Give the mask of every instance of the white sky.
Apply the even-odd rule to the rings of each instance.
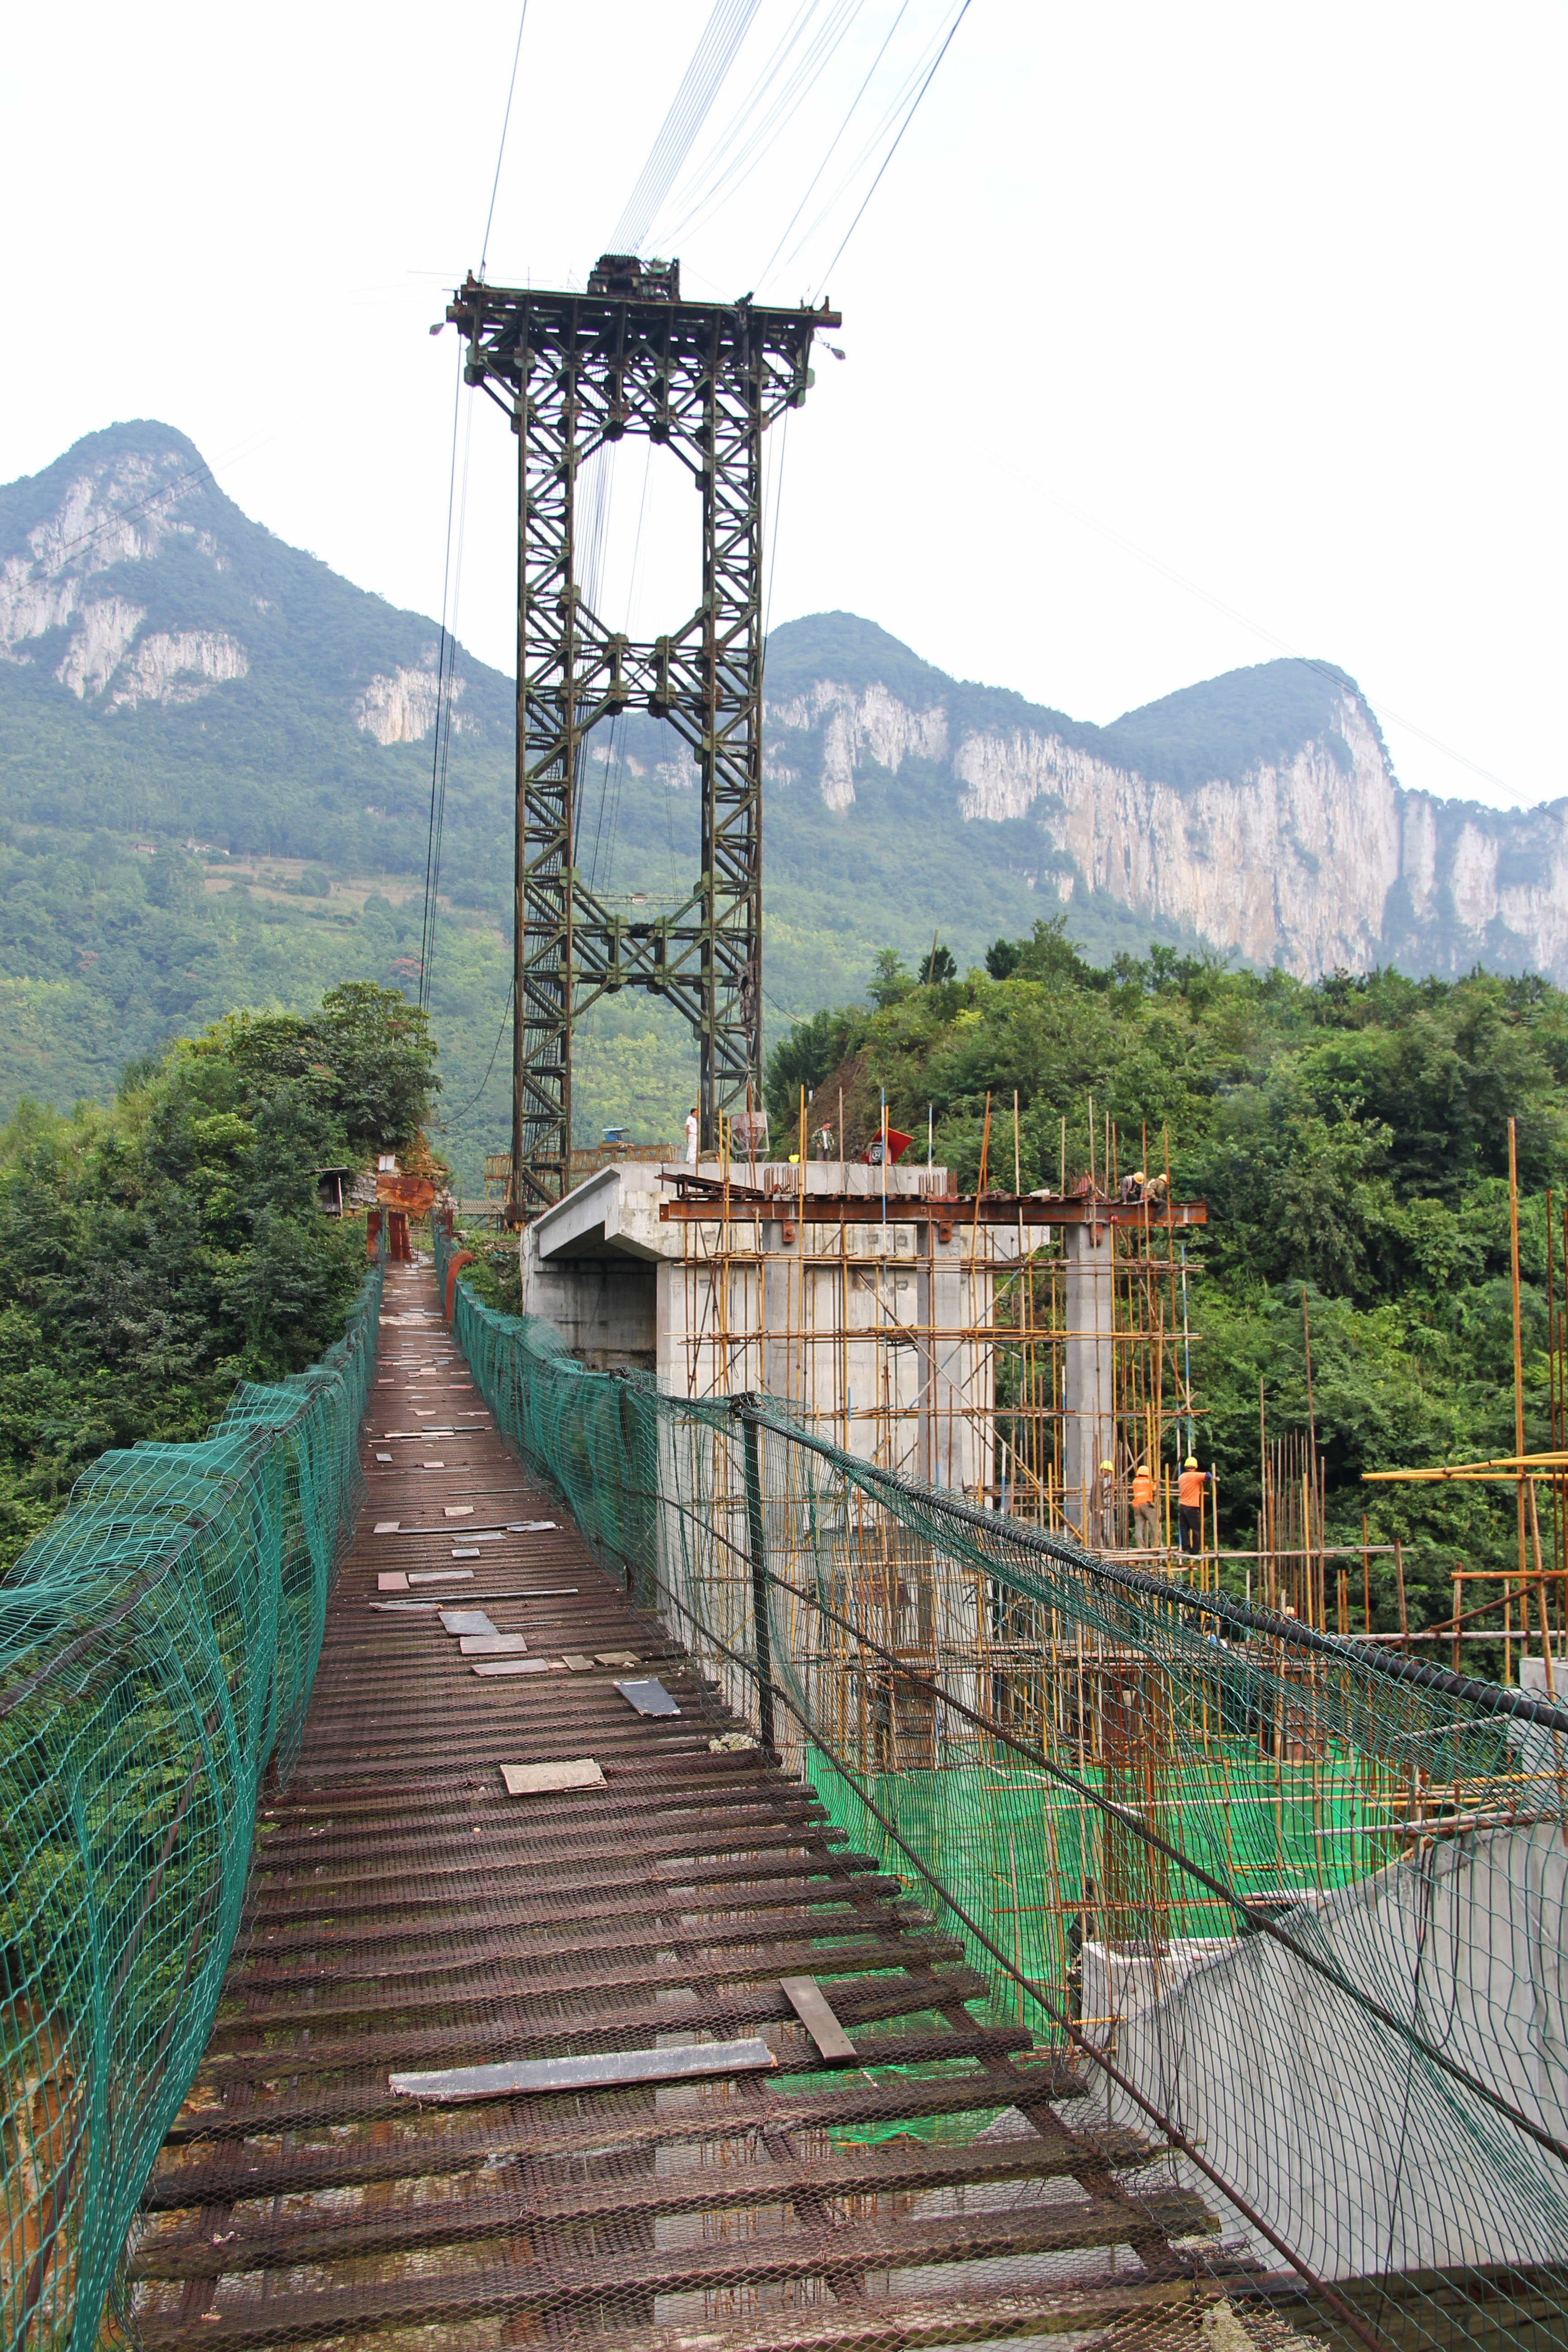
[[[1560,682],[1563,635],[1563,100],[1568,28],[1559,2],[1476,9],[1436,0],[1171,7],[1168,0],[974,0],[843,257],[822,282],[869,176],[837,186],[958,0],[765,0],[692,152],[685,194],[701,196],[721,143],[789,28],[845,37],[752,174],[691,217],[679,184],[644,249],[680,255],[685,289],[706,297],[831,295],[847,321],[807,409],[791,420],[771,618],[841,605],[873,618],[941,666],[1099,720],[1223,669],[1290,650],[1342,663],[1373,699],[1405,783],[1507,803],[1568,791]],[[246,509],[395,603],[439,610],[456,348],[426,334],[453,280],[478,265],[518,23],[514,0],[447,9],[327,0],[255,11],[85,4],[12,18],[0,98],[1,285],[6,357],[0,404],[0,479],[37,469],[85,431],[138,415],[182,426]],[[705,0],[531,0],[489,255],[491,281],[579,282],[610,235],[710,9]],[[478,653],[511,668],[514,444],[493,407],[470,394],[459,633]],[[654,466],[633,624],[651,633],[689,610],[697,500],[661,498]],[[622,622],[645,458],[619,457],[607,617]],[[866,95],[776,268],[765,267],[868,69]],[[660,568],[654,522],[668,514],[682,542]]]

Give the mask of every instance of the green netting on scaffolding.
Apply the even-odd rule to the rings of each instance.
[[[1205,2195],[1216,2219],[1215,2257],[1364,2342],[1562,2346],[1568,2294],[1568,1714],[1555,1705],[1388,1656],[1138,1571],[900,1478],[815,1437],[767,1399],[677,1401],[645,1376],[587,1371],[544,1325],[495,1315],[458,1284],[453,1326],[506,1438],[554,1486],[597,1553],[656,1610],[763,1739],[811,1780],[837,1822],[925,1898],[991,1984],[994,2013],[1075,2050],[1107,2117],[1163,2141],[1171,2179]]]
[[[17,1560],[0,1591],[0,1836],[3,1840],[4,2211],[0,2213],[0,2335],[6,2346],[89,2347],[143,2183],[205,2049],[241,1911],[259,1787],[269,1768],[282,1780],[298,1752],[334,1565],[360,1498],[357,1434],[374,1366],[382,1274],[371,1270],[341,1340],[312,1369],[272,1386],[242,1385],[205,1442],[109,1451],[77,1482],[65,1512]]]

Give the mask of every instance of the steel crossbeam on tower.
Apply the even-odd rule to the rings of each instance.
[[[594,1003],[625,987],[643,988],[677,1006],[699,1037],[700,1148],[715,1147],[719,1117],[761,1097],[762,434],[782,411],[805,402],[814,331],[841,323],[835,311],[687,302],[679,295],[679,267],[612,255],[602,257],[583,293],[487,287],[470,276],[446,311],[468,341],[465,377],[504,408],[520,440],[514,1024],[510,1218],[519,1223],[562,1196],[570,1182],[573,1026]],[[599,721],[637,707],[668,720],[688,744],[700,774],[701,866],[682,906],[658,919],[632,920],[616,913],[584,884],[576,861],[586,739]],[[668,635],[643,644],[608,627],[584,599],[578,577],[576,496],[584,461],[630,433],[670,448],[701,491],[702,586],[699,608]]]

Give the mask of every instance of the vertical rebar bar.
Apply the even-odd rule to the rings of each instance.
[[[763,1745],[774,1748],[773,1696],[770,1617],[759,1433],[755,1423],[748,1417],[742,1420],[749,1550],[753,1609],[753,1638],[758,1693],[758,1727]]]

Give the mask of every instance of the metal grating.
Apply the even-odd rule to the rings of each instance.
[[[1129,2130],[1097,2126],[1085,2083],[984,2011],[985,1983],[764,1749],[735,1742],[742,1727],[658,1622],[630,1602],[565,1523],[489,1545],[475,1601],[558,1669],[514,1679],[479,1678],[437,1612],[376,1610],[377,1572],[447,1565],[455,1540],[446,1509],[471,1504],[479,1525],[566,1516],[504,1449],[443,1326],[427,1267],[388,1276],[378,1381],[362,1448],[369,1495],[335,1591],[298,1769],[286,1794],[263,1811],[244,1925],[207,2052],[150,2182],[128,2266],[129,2309],[142,2344],[475,2346],[587,2341],[603,2347],[863,2347],[1010,2341],[1044,2332],[1187,2334],[1215,2315],[1214,2218]],[[773,2072],[735,2079],[426,2105],[393,2092],[391,2074],[759,2035],[777,2057]],[[379,1433],[435,1405],[446,1428],[468,1407],[439,1472],[375,1459]],[[862,2063],[826,2069],[782,1979],[815,1979]],[[500,1767],[594,1758],[605,1785],[510,1798]],[[637,1716],[616,1688],[627,1657],[671,1692],[679,1717]]]

